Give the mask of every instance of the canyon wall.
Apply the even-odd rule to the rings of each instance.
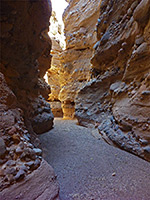
[[[65,11],[63,15],[63,19],[65,28],[64,31],[66,39],[65,38],[66,44],[66,49],[62,51],[58,50],[57,46],[57,56],[55,56],[56,49],[55,48],[56,45],[54,43],[54,51],[53,49],[54,57],[54,62],[55,68],[49,70],[49,73],[51,81],[49,83],[54,86],[55,90],[54,89],[50,95],[50,100],[54,101],[59,100],[61,103],[64,118],[74,118],[75,108],[75,103],[74,101],[77,94],[81,87],[90,79],[91,73],[90,74],[91,65],[90,60],[92,56],[93,46],[96,41],[96,35],[95,28],[99,14],[100,0],[96,1],[84,0],[77,1],[76,0],[72,1],[66,1],[70,3],[69,4]]]
[[[37,133],[41,133],[46,131],[45,128],[48,130],[52,128],[53,120],[53,116],[51,112],[50,107],[43,98],[40,92],[42,89],[42,94],[45,96],[49,96],[45,93],[49,91],[44,90],[45,87],[41,78],[44,76],[45,72],[49,67],[50,63],[50,57],[49,52],[51,48],[51,42],[47,34],[49,27],[49,23],[50,11],[48,14],[45,1],[37,2],[31,1],[23,2],[15,1],[15,5],[13,2],[6,2],[2,1],[1,6],[1,25],[2,29],[1,34],[1,65],[0,70],[4,75],[7,83],[10,88],[13,92],[17,98],[17,102],[19,106],[24,112],[26,123],[28,127]],[[36,15],[37,9],[41,6],[42,9],[39,12],[39,16],[38,21]],[[38,65],[38,58],[40,63]]]
[[[47,75],[48,83],[51,87],[51,92],[49,95],[48,102],[49,100],[52,110],[52,111],[55,117],[62,117],[63,115],[62,109],[61,107],[61,103],[59,99],[59,94],[61,87],[61,54],[63,50],[62,48],[63,48],[64,37],[63,28],[59,21],[58,20],[55,12],[53,10],[51,18],[51,27],[50,34],[52,42],[52,46],[51,55],[52,55],[51,66],[49,70],[48,68]]]
[[[38,148],[40,142],[35,135],[47,131],[52,128],[53,122],[53,116],[51,112],[50,106],[43,97],[48,97],[49,87],[43,82],[43,76],[49,67],[50,61],[50,57],[49,53],[51,48],[51,42],[47,34],[49,27],[49,20],[51,13],[51,2],[46,0],[36,1],[27,0],[25,1],[1,1],[1,12],[0,25],[1,29],[0,36],[1,41],[0,74],[0,199],[3,200],[16,199],[27,200],[38,199],[47,200],[58,199],[58,194],[59,190],[55,175],[52,168],[41,158],[42,150]]]
[[[121,0],[101,0],[100,13],[96,26],[97,32],[97,41],[94,47],[94,52],[91,60],[92,66],[92,78],[80,91],[76,99],[76,116],[80,125],[98,127],[98,129],[103,138],[109,143],[135,154],[149,161],[150,161],[150,0],[129,0],[125,1]]]
[[[90,61],[92,54],[92,49],[94,44],[96,40],[96,36],[94,28],[96,24],[99,13],[99,6],[100,0],[98,1],[81,0],[79,1],[73,0],[75,1],[70,1],[69,5],[66,9],[63,15],[63,19],[65,27],[64,31],[66,39],[66,49],[67,50],[63,51],[61,60],[62,66],[62,74],[63,86],[62,86],[59,94],[59,98],[62,103],[62,107],[64,115],[64,117],[74,117],[75,107],[75,103],[74,101],[77,94],[80,89],[90,78]]]

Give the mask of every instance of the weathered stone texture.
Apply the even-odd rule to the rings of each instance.
[[[48,115],[47,122],[52,124],[53,116],[51,112],[50,108],[43,104],[44,99],[40,98],[39,97],[41,89],[42,87],[42,93],[46,98],[46,92],[50,91],[43,92],[46,87],[40,79],[44,74],[48,66],[43,67],[43,62],[42,58],[47,59],[50,65],[50,60],[49,51],[51,47],[51,43],[49,38],[47,34],[49,27],[49,20],[51,12],[51,5],[49,1],[27,1],[1,1],[1,46],[2,51],[0,64],[1,62],[0,70],[4,75],[6,79],[7,83],[17,98],[17,102],[20,108],[24,111],[24,115],[28,125],[28,128],[32,129],[32,126],[35,126],[34,119],[39,113],[35,112],[34,107],[36,104],[37,108],[41,104],[46,107]],[[43,133],[44,127],[43,130],[39,131],[39,132]],[[38,64],[38,58],[41,64]],[[37,9],[38,11],[38,17],[37,14]],[[43,120],[45,121],[45,117]]]
[[[85,83],[86,81],[90,79],[90,65],[91,67],[90,60],[92,55],[93,47],[96,41],[95,24],[96,26],[97,19],[99,15],[99,10],[100,0],[96,1],[84,0],[77,1],[76,0],[72,1],[69,1],[69,5],[66,9],[63,15],[63,19],[65,27],[64,31],[66,38],[66,49],[58,53],[60,61],[60,66],[58,70],[58,66],[49,70],[50,74],[50,78],[55,84],[50,83],[54,85],[55,93],[53,89],[50,98],[57,99],[62,102],[63,118],[74,118],[74,114],[75,110],[74,105],[74,101],[75,97],[80,89]],[[58,59],[54,57],[54,61]],[[54,81],[51,77],[53,77]],[[55,69],[55,74],[54,72]],[[57,85],[56,83],[57,80]]]
[[[42,160],[42,150],[38,148],[39,144],[39,139],[37,138],[35,133],[42,133],[52,128],[53,120],[53,116],[51,112],[50,106],[41,95],[40,89],[43,84],[40,78],[44,72],[40,69],[37,61],[41,55],[44,55],[47,48],[50,50],[50,40],[47,35],[49,24],[49,18],[51,14],[51,5],[49,1],[41,0],[43,1],[2,1],[0,7],[1,18],[0,19],[0,25],[1,29],[0,34],[1,43],[0,66],[0,199],[42,199],[57,199],[58,195],[58,186],[52,169]],[[47,185],[42,184],[45,180]],[[46,95],[46,91],[42,93]]]
[[[38,200],[59,200],[58,193],[58,184],[56,181],[56,177],[53,170],[48,164],[46,161],[42,160],[40,167],[32,173],[28,175],[24,181],[25,182],[19,182],[13,185],[8,188],[4,189],[0,194],[0,199],[3,200],[10,200],[14,199],[27,200],[33,200],[31,199]],[[40,173],[40,177],[39,175]],[[44,180],[44,184],[43,182]]]
[[[126,1],[118,0],[119,1],[102,0],[100,7],[100,16],[97,22],[97,42],[94,46],[95,51],[91,61],[93,78],[88,84],[81,89],[77,98],[76,99],[76,116],[78,119],[80,124],[88,126],[90,123],[97,127],[98,127],[100,133],[107,142],[112,143],[117,146],[150,161],[150,104],[149,106],[150,98],[150,30],[150,1],[148,0],[135,1],[131,0]]]

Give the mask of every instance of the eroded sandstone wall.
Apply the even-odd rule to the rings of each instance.
[[[80,88],[84,85],[86,81],[90,79],[90,58],[91,60],[93,46],[96,40],[95,27],[96,23],[99,13],[99,8],[100,0],[96,1],[82,0],[78,1],[74,0],[69,2],[69,6],[66,9],[63,15],[63,19],[65,27],[64,31],[66,39],[66,50],[62,54],[62,60],[61,58],[62,66],[62,86],[59,94],[59,98],[62,103],[62,107],[64,115],[64,117],[74,117],[75,108],[74,107],[74,100]]]
[[[49,54],[44,52],[49,52],[51,48],[51,42],[47,35],[49,24],[49,18],[51,14],[51,5],[49,1],[33,1],[28,0],[24,1],[0,1],[0,11],[1,15],[0,22],[1,55],[0,60],[0,200],[17,199],[35,199],[50,200],[58,198],[58,185],[53,170],[42,158],[42,150],[38,148],[39,141],[36,137],[35,133],[41,133],[52,128],[53,120],[53,116],[49,105],[42,96],[39,90],[44,87],[40,78],[43,73],[41,58],[44,54],[44,57],[50,63]],[[46,97],[46,91],[42,90]],[[38,63],[38,58],[40,61],[40,66]],[[42,183],[46,180],[45,184]]]
[[[50,100],[55,101],[58,99],[61,103],[63,112],[63,118],[74,118],[75,109],[75,105],[74,101],[76,95],[80,89],[90,78],[90,60],[92,56],[93,46],[96,41],[96,36],[95,27],[99,13],[100,0],[96,0],[92,1],[88,0],[82,0],[78,1],[74,0],[69,2],[68,0],[69,4],[65,11],[63,15],[63,19],[65,28],[64,31],[66,39],[66,49],[62,51],[56,50],[56,46],[54,43],[54,51],[53,49],[54,57],[54,64],[55,68],[49,70],[50,77],[51,81],[50,80],[51,85],[54,85],[54,89],[50,96]]]
[[[51,65],[47,72],[47,75],[48,83],[51,87],[51,92],[49,95],[49,96],[48,100],[51,106],[52,110],[53,113],[55,117],[62,117],[63,115],[61,105],[61,103],[58,96],[61,88],[61,54],[63,50],[64,42],[64,37],[63,28],[60,22],[57,18],[56,14],[53,10],[51,18],[51,25],[50,34],[52,42],[52,47],[51,54],[52,56]]]
[[[106,141],[150,161],[150,81],[150,0],[129,0],[125,1],[121,0],[102,0],[100,7],[100,15],[97,21],[97,42],[94,46],[95,51],[91,60],[93,79],[85,86],[81,89],[76,100],[76,116],[80,124],[87,126],[93,125],[98,128],[101,135]]]
[[[46,65],[42,63],[47,57],[48,67],[50,63],[50,58],[49,54],[51,47],[51,42],[47,34],[49,28],[50,6],[47,2],[41,1],[17,1],[13,2],[9,1],[2,1],[1,4],[1,61],[0,70],[4,75],[8,85],[13,92],[17,98],[17,102],[19,106],[24,112],[25,117],[28,128],[33,129],[33,131],[37,133],[41,133],[45,131],[51,128],[53,123],[53,116],[51,112],[50,107],[43,98],[40,92],[42,89],[42,94],[46,97],[45,87],[41,78],[45,73],[46,69],[48,69]],[[38,58],[40,62],[39,66]],[[37,14],[37,9],[38,11],[38,17]],[[43,9],[38,9],[41,7]]]

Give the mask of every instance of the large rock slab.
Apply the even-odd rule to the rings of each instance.
[[[47,162],[43,160],[39,168],[27,176],[26,177],[24,180],[17,183],[5,189],[1,192],[0,193],[0,199],[3,200],[10,200],[14,199],[23,200],[30,200],[34,199],[39,200],[59,200],[58,194],[59,190],[58,184],[56,180],[56,177],[52,168]]]

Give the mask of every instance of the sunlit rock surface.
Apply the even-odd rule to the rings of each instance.
[[[64,38],[63,30],[62,26],[56,17],[56,14],[53,10],[51,18],[51,29],[50,34],[52,42],[52,48],[51,52],[52,58],[51,65],[47,72],[47,79],[48,83],[51,87],[51,92],[49,95],[49,96],[48,100],[51,106],[52,110],[53,113],[55,117],[62,117],[63,115],[62,109],[61,107],[61,103],[58,96],[61,89],[61,57],[62,49],[64,46],[63,41],[64,43],[63,36]]]
[[[0,23],[1,31],[0,35],[1,43],[0,72],[0,200],[17,199],[37,199],[48,200],[57,199],[58,195],[58,187],[54,173],[50,166],[42,159],[42,151],[39,147],[39,141],[36,136],[36,133],[40,134],[52,128],[53,122],[53,116],[51,112],[50,106],[41,95],[40,90],[43,84],[41,78],[43,73],[38,62],[38,58],[41,65],[40,58],[48,50],[47,57],[51,48],[50,44],[50,40],[47,35],[49,24],[49,18],[51,14],[51,5],[49,1],[27,1],[1,1],[1,18]],[[43,94],[47,95],[46,92],[42,88]],[[46,184],[43,184],[44,180]]]
[[[93,79],[81,89],[76,100],[76,116],[80,124],[87,126],[93,126],[98,127],[100,133],[106,141],[150,161],[150,30],[150,0],[134,1],[135,0],[121,1],[123,0],[116,1],[102,0],[101,2],[99,16],[96,27],[97,31],[97,41],[94,47],[95,51],[91,60],[92,66],[92,73]]]
[[[53,63],[57,67],[52,67],[49,71],[50,76],[50,80],[49,82],[52,87],[52,91],[50,95],[50,99],[54,101],[58,100],[62,103],[63,117],[66,118],[74,118],[75,109],[74,104],[75,97],[78,92],[83,85],[90,79],[90,66],[91,68],[90,60],[92,56],[93,46],[96,41],[96,37],[95,26],[97,22],[97,19],[99,15],[99,8],[100,0],[96,1],[91,1],[87,0],[85,1],[81,0],[79,1],[66,1],[70,3],[66,9],[63,15],[63,19],[65,28],[64,30],[66,39],[66,49],[57,53],[58,54],[53,56],[54,62],[59,62],[59,64]],[[54,43],[54,49],[52,52],[56,51]]]

